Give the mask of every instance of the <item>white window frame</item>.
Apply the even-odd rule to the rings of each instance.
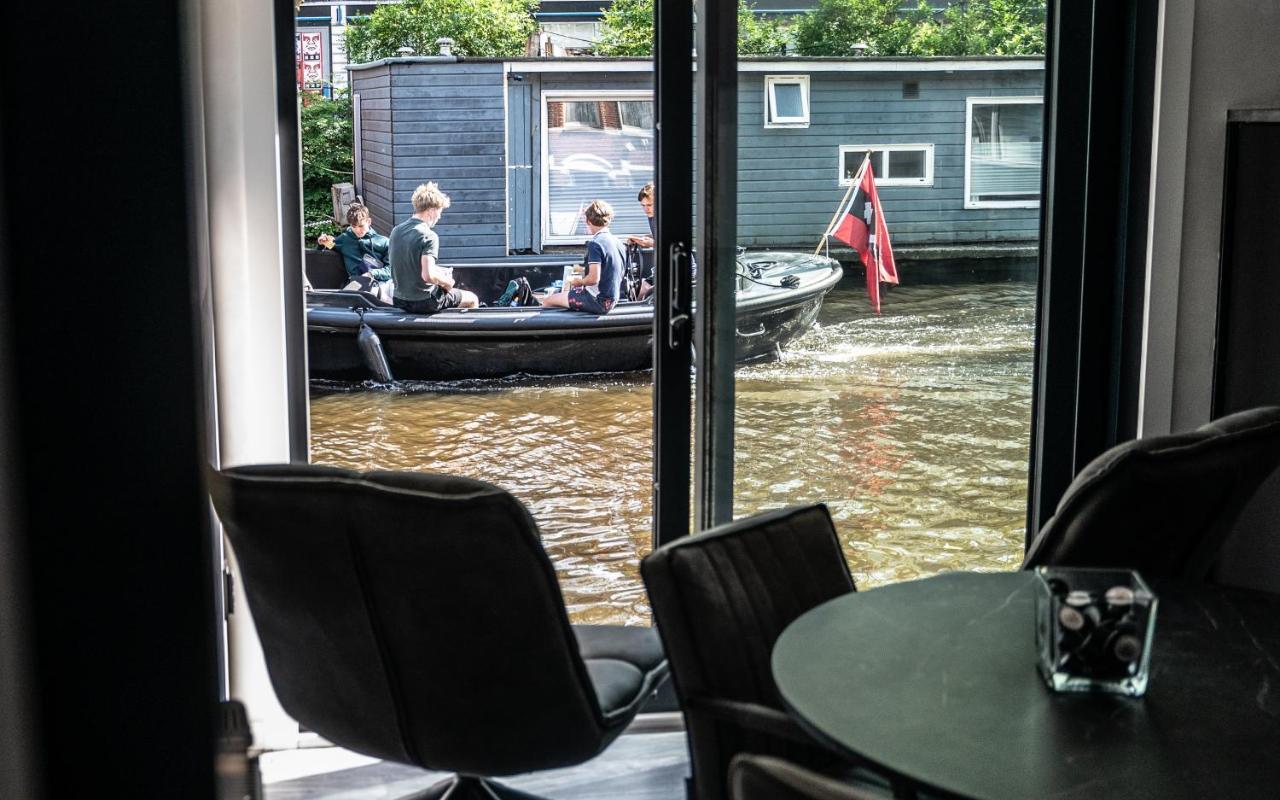
[[[1032,105],[1037,104],[1043,106],[1043,95],[1032,95],[1020,96],[1015,95],[994,97],[966,97],[966,106],[964,134],[965,149],[964,166],[964,205],[965,209],[990,208],[1039,208],[1041,203],[1039,198],[1033,201],[1023,200],[993,201],[973,201],[971,191],[972,155],[972,134],[973,110],[975,105],[1011,104]],[[1043,161],[1040,167],[1043,172],[1044,166]]]
[[[877,186],[901,186],[932,187],[934,183],[934,145],[930,143],[907,144],[840,145],[838,150],[837,177],[838,186],[850,186],[853,177],[844,177],[845,155],[850,152],[864,153],[869,150],[887,153],[891,152],[916,151],[925,153],[924,177],[918,178],[894,178],[891,174],[885,175],[875,174],[875,182]],[[887,157],[883,160],[887,171],[889,162]]]
[[[810,75],[766,75],[764,79],[764,128],[808,128],[810,124]],[[776,97],[775,86],[780,85],[799,85],[801,90],[802,117],[776,117]]]
[[[585,235],[573,236],[556,236],[551,233],[549,210],[549,182],[548,107],[550,103],[560,101],[577,102],[591,100],[608,101],[612,100],[625,101],[646,100],[653,102],[653,91],[628,89],[611,91],[589,90],[558,90],[543,92],[540,101],[541,127],[540,140],[540,211],[541,243],[553,245],[570,244],[584,245],[589,237]],[[657,163],[654,167],[656,176]]]

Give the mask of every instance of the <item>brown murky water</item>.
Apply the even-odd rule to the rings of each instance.
[[[738,516],[794,503],[824,501],[831,507],[856,582],[865,587],[957,569],[1013,569],[1022,558],[1031,391],[1034,284],[1011,282],[899,287],[886,297],[881,317],[871,316],[860,289],[842,286],[829,295],[816,328],[788,348],[781,361],[742,368],[737,373],[735,511]],[[576,622],[647,623],[649,611],[638,573],[638,560],[651,549],[650,519],[652,400],[648,374],[409,385],[392,390],[313,383],[311,409],[313,461],[359,469],[382,468],[439,471],[479,478],[509,489],[530,507],[559,576],[571,615]]]

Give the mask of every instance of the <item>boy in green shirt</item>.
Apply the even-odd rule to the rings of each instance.
[[[364,283],[370,278],[381,283],[391,279],[391,271],[387,264],[389,249],[389,239],[377,233],[372,227],[370,214],[365,206],[359,203],[352,203],[347,210],[348,229],[336,238],[325,233],[318,237],[318,243],[324,247],[337,250],[343,257],[346,270],[350,279]]]

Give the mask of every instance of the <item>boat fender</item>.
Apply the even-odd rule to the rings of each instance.
[[[366,366],[379,383],[394,383],[394,379],[379,338],[370,326],[362,321],[359,327],[357,335],[357,344]]]

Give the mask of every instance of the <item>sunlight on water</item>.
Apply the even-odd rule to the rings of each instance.
[[[795,503],[828,502],[857,583],[861,588],[956,569],[1013,569],[1021,561],[1030,413],[1034,286],[1026,282],[900,287],[887,295],[879,318],[868,314],[865,295],[850,287],[831,292],[816,327],[790,346],[778,362],[741,368],[737,378],[735,511],[739,515]],[[507,488],[528,505],[539,525],[575,622],[646,622],[649,612],[636,565],[651,546],[650,523],[652,400],[648,374],[406,385],[394,390],[313,383],[311,409],[313,461],[358,469],[412,469],[467,475]]]

